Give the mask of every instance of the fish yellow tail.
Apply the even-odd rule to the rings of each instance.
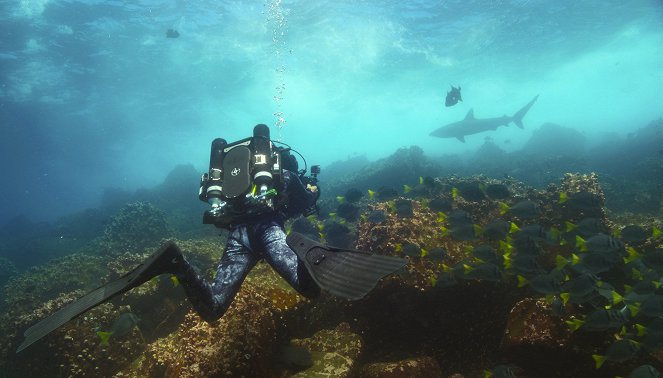
[[[596,354],[592,355],[592,357],[595,361],[596,365],[596,369],[599,369],[603,364],[606,360],[606,357],[601,355],[597,355]]]
[[[565,228],[566,232],[570,232],[574,230],[577,226],[571,222],[569,221],[565,221]]]
[[[575,331],[579,329],[584,323],[584,321],[579,319],[571,319],[564,322],[569,326],[569,327],[571,331]]]
[[[506,203],[500,202],[499,201],[500,215],[504,215],[506,213],[510,210],[510,208]]]
[[[559,203],[562,204],[568,201],[568,195],[566,193],[562,192],[559,195]]]
[[[108,346],[109,344],[109,339],[112,334],[112,332],[97,331],[97,335],[100,337],[101,341],[100,345],[104,346]]]

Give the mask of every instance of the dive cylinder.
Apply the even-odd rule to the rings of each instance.
[[[272,185],[274,178],[272,172],[273,162],[276,154],[273,153],[271,144],[269,127],[263,124],[259,124],[254,127],[251,145],[254,161],[252,172],[253,181],[256,186],[260,190],[260,194],[264,194]]]
[[[223,182],[223,167],[224,149],[227,144],[226,140],[222,138],[213,139],[211,146],[209,170],[207,180],[205,192],[204,192],[206,201],[214,206],[223,202],[222,186]],[[201,188],[200,196],[203,197],[203,189]]]

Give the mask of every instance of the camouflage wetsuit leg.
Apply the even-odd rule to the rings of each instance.
[[[215,278],[211,286],[188,262],[182,273],[176,274],[196,312],[205,320],[209,322],[216,320],[222,316],[228,308],[240,288],[242,283],[249,272],[259,259],[258,255],[249,248],[250,244],[247,229],[244,225],[233,229],[228,237],[225,250],[218,265]]]
[[[283,221],[278,218],[275,218],[268,222],[263,222],[254,226],[254,245],[263,253],[261,257],[265,259],[281,277],[282,277],[298,292],[305,297],[311,299],[320,295],[320,289],[313,279],[304,265],[298,258],[294,251],[286,244],[286,235],[283,228]]]
[[[215,280],[211,286],[187,263],[184,271],[178,274],[178,278],[194,308],[201,317],[207,321],[213,321],[221,317],[227,310],[249,272],[262,257],[298,292],[308,298],[312,298],[319,295],[320,290],[303,265],[298,262],[296,254],[286,245],[286,236],[282,227],[282,222],[276,217],[250,225],[241,225],[234,228],[229,235],[225,251],[218,265]]]

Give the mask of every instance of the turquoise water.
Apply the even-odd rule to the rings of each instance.
[[[600,141],[607,132],[623,136],[661,116],[663,9],[659,1],[537,1],[284,1],[260,2],[214,1],[39,1],[4,2],[0,7],[0,147],[3,187],[0,198],[0,221],[19,215],[38,220],[47,220],[98,204],[103,188],[114,187],[129,190],[158,185],[175,164],[189,164],[206,171],[209,143],[215,136],[233,140],[248,136],[255,123],[266,123],[274,128],[273,135],[299,149],[311,163],[323,165],[361,154],[372,160],[384,157],[401,147],[416,145],[433,157],[448,153],[474,153],[488,135],[505,151],[518,150],[541,124],[550,122],[581,131],[590,143]],[[428,136],[440,126],[461,120],[471,108],[478,119],[513,114],[538,93],[539,99],[524,119],[524,131],[512,126],[466,138],[466,143]],[[463,101],[452,107],[443,106],[449,85],[462,86]],[[166,38],[167,29],[177,29],[179,38]]]

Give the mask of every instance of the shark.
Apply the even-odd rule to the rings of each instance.
[[[430,136],[442,138],[456,138],[462,142],[465,142],[465,136],[496,129],[501,126],[507,126],[512,122],[521,129],[525,128],[521,120],[538,98],[537,94],[532,100],[518,111],[512,116],[505,115],[501,117],[479,119],[475,118],[473,110],[471,108],[463,120],[445,125],[431,132]]]

